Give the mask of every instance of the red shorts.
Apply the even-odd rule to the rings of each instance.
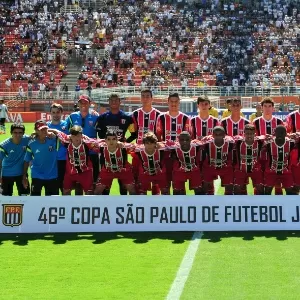
[[[104,185],[108,188],[110,188],[114,179],[119,179],[122,183],[124,185],[134,184],[134,180],[131,168],[125,168],[123,169],[119,172],[113,172],[106,170],[108,169],[103,168],[100,172],[99,175],[98,180],[96,185]]]
[[[81,185],[82,188],[85,192],[93,190],[93,172],[92,170],[88,170],[88,171],[82,173],[74,174],[65,174],[64,179],[63,188],[67,190],[72,190],[72,189],[77,182]]]
[[[233,168],[231,167],[225,167],[218,169],[215,168],[210,166],[205,165],[203,168],[203,180],[206,182],[213,182],[219,176],[220,176],[222,185],[229,185],[233,184],[234,175]]]
[[[185,183],[188,179],[189,181],[189,189],[195,189],[200,188],[202,184],[202,180],[200,171],[198,168],[188,172],[185,172],[181,170],[175,169],[173,173],[173,189],[176,190],[184,190],[185,188]]]
[[[296,186],[300,186],[300,165],[295,166],[297,165],[293,166],[292,167],[292,172],[294,183]]]
[[[158,185],[160,189],[165,189],[169,187],[169,185],[167,179],[166,172],[162,172],[155,175],[141,174],[138,177],[138,181],[140,185],[140,190],[144,192],[147,191],[151,190],[151,182],[153,186],[155,184],[157,184]]]
[[[235,170],[234,173],[234,183],[237,185],[244,185],[249,183],[249,178],[251,178],[253,186],[254,185],[264,184],[263,183],[263,172],[260,170],[255,170],[251,173],[247,173],[240,170]]]
[[[265,171],[265,186],[270,187],[274,187],[278,185],[278,184],[282,184],[282,187],[285,188],[289,188],[294,186],[294,182],[292,173],[291,172],[287,172],[282,174],[277,174],[276,172],[270,171],[266,170],[268,171]]]

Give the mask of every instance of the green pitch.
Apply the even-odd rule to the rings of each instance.
[[[180,299],[204,300],[217,299],[227,300],[236,299],[298,299],[300,291],[299,280],[300,276],[299,253],[300,245],[299,232],[256,232],[204,233],[195,251],[195,260],[188,259],[190,272],[182,267],[183,259],[189,252],[193,233],[173,232],[175,233],[120,233],[74,234],[58,234],[44,235],[38,234],[12,235],[0,234],[0,262],[1,266],[0,279],[0,299],[59,300],[105,299],[152,300],[166,299],[174,281],[181,274],[175,284],[175,295],[185,275],[188,274]],[[32,130],[33,125],[26,125],[28,134]],[[118,194],[117,186],[113,187],[112,194]],[[219,187],[217,193],[222,194],[223,190]]]

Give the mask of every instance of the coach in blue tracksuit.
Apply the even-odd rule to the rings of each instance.
[[[56,129],[66,134],[70,133],[67,129],[67,125],[66,121],[62,120],[61,121],[63,110],[63,109],[62,105],[55,103],[54,102],[51,106],[50,110],[51,116],[51,121],[47,122],[47,126],[52,129]],[[62,144],[58,138],[57,141],[56,147],[57,153],[57,158],[58,178],[58,182],[60,191],[63,193],[63,184],[66,167],[67,152],[67,148],[63,145]]]
[[[95,112],[89,114],[90,102],[90,98],[82,94],[79,98],[78,103],[79,111],[72,113],[66,120],[67,131],[68,130],[75,125],[80,125],[83,129],[83,134],[91,138],[97,138],[97,133],[95,128],[96,124],[99,114]],[[96,153],[91,151],[89,156],[92,162],[93,166],[93,171],[94,183],[96,183],[98,178],[99,170],[99,155]]]
[[[30,140],[29,136],[24,135],[25,131],[24,125],[15,123],[11,125],[11,130],[10,130],[12,137],[5,140],[0,144],[0,182],[2,185],[2,195],[7,196],[12,196],[13,192],[13,187],[16,182],[16,184],[19,196],[24,195],[28,195],[30,192],[29,186],[25,189],[22,183],[23,175],[23,169],[24,159],[26,152],[27,147]]]
[[[98,135],[99,139],[105,139],[105,137],[107,130],[112,130],[117,132],[118,138],[121,142],[126,142],[124,141],[130,142],[136,139],[136,133],[132,132],[130,137],[126,141],[126,133],[130,126],[133,122],[133,118],[129,115],[120,109],[121,102],[120,97],[116,94],[111,94],[109,98],[109,105],[110,111],[104,113],[99,116],[96,124],[96,128]],[[127,190],[122,186],[119,180],[120,190],[120,195],[127,195]],[[109,195],[109,190],[106,190],[102,193],[105,195]]]
[[[35,123],[35,128],[36,138],[30,141],[27,148],[24,160],[23,181],[24,188],[28,186],[28,181],[26,176],[30,163],[32,183],[31,190],[31,196],[41,196],[41,192],[43,187],[45,188],[45,196],[55,195],[59,194],[58,182],[57,178],[58,174],[57,169],[57,161],[56,138],[51,138],[47,137],[48,133],[48,127],[45,121],[40,120]]]

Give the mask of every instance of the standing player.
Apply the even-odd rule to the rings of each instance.
[[[24,195],[28,195],[30,192],[29,186],[25,189],[22,183],[23,176],[23,171],[24,159],[26,151],[27,146],[30,140],[30,137],[24,135],[25,131],[24,125],[15,123],[11,125],[11,130],[10,130],[12,137],[7,139],[0,144],[0,184],[2,184],[2,195],[7,196],[12,196],[14,183],[16,183],[17,188],[19,196]]]
[[[31,169],[32,184],[31,189],[31,196],[41,196],[41,192],[43,187],[45,188],[45,196],[58,195],[59,191],[57,177],[57,163],[56,138],[47,138],[48,132],[48,127],[45,121],[40,120],[35,123],[35,128],[36,138],[29,142],[25,156],[24,160],[23,179],[23,184],[26,189],[28,185],[27,173],[29,164]]]
[[[109,106],[110,110],[104,113],[99,116],[96,122],[96,128],[98,135],[99,139],[105,139],[107,130],[116,131],[119,141],[124,142],[126,141],[126,133],[133,121],[132,117],[120,109],[121,101],[120,97],[116,94],[111,94],[109,98]],[[123,187],[119,181],[120,189],[120,195],[127,195],[127,189]],[[130,137],[127,140],[128,143],[136,139],[136,133],[132,132]],[[109,194],[109,190],[107,189],[103,192],[104,196]]]
[[[4,100],[0,100],[0,134],[5,134],[6,132],[5,122],[8,115],[8,109],[6,105],[4,104]]]
[[[199,111],[199,115],[192,118],[191,121],[191,126],[190,128],[192,139],[196,139],[200,140],[204,137],[210,135],[212,135],[214,127],[219,125],[219,120],[210,115],[209,109],[210,105],[210,101],[207,96],[201,97],[198,97],[197,102]],[[214,185],[212,185],[212,190],[209,191],[208,194],[213,195],[214,193]],[[200,158],[200,161],[202,161],[202,158]]]
[[[153,98],[151,89],[145,89],[141,91],[141,97],[142,107],[136,110],[132,114],[134,130],[137,137],[136,140],[137,144],[142,144],[144,136],[147,132],[155,132],[156,128],[157,119],[160,114],[160,112],[152,106]],[[137,183],[138,180],[138,167],[139,161],[137,160],[137,156],[133,156],[132,164],[133,170],[134,178]],[[160,194],[160,191],[157,185],[153,184],[152,187],[152,194],[155,195]],[[131,137],[129,137],[128,142],[131,142]]]
[[[164,141],[167,143],[173,143],[178,140],[178,137],[182,131],[190,131],[190,121],[189,117],[185,114],[179,111],[180,105],[180,99],[178,93],[174,93],[169,95],[168,100],[169,111],[165,113],[159,114],[157,121],[156,134],[159,141]],[[167,177],[170,187],[171,185],[172,177],[173,161],[170,157],[166,156],[166,167]]]
[[[255,127],[251,124],[246,124],[244,132],[244,137],[236,141],[235,161],[234,182],[234,195],[241,195],[245,189],[248,182],[248,178],[251,178],[253,185],[256,189],[256,194],[260,195],[264,195],[263,184],[263,173],[261,169],[261,158],[260,156],[264,140],[255,137]]]
[[[62,118],[63,109],[62,105],[55,103],[53,103],[50,108],[51,120],[52,121],[47,122],[47,124],[48,128],[52,129],[56,129],[66,134],[68,134],[67,125],[66,121],[63,121]],[[57,151],[57,158],[58,178],[58,182],[61,193],[63,193],[63,185],[66,167],[67,151],[66,147],[64,147],[61,143],[59,139],[57,139],[57,143],[56,147]]]
[[[168,194],[168,186],[165,167],[164,162],[165,152],[165,148],[159,148],[157,138],[154,133],[150,132],[146,132],[143,138],[143,146],[139,146],[135,148],[135,153],[132,153],[133,159],[136,163],[137,175],[139,185],[138,186],[139,194],[146,195],[148,190],[151,190],[151,184],[159,187],[162,194]],[[153,188],[152,193],[153,195]]]
[[[274,107],[274,103],[272,99],[273,98],[267,97],[261,101],[262,115],[262,116],[255,119],[254,119],[253,123],[255,127],[257,136],[265,135],[270,135],[274,136],[276,127],[283,124],[282,120],[273,116]],[[281,195],[283,194],[282,189],[280,185],[276,185],[275,190],[275,194],[277,195]],[[262,164],[262,168],[264,171],[264,164]]]
[[[196,139],[201,140],[203,136],[204,137],[210,135],[212,135],[214,127],[219,125],[219,120],[209,114],[210,100],[206,96],[204,97],[200,96],[202,97],[198,97],[197,102],[199,111],[199,115],[192,118],[191,120],[191,124],[190,128],[192,139]]]
[[[81,126],[83,130],[83,134],[90,138],[97,138],[97,133],[95,128],[97,120],[99,115],[95,112],[89,114],[90,102],[90,98],[82,94],[79,98],[78,103],[79,111],[73,112],[66,120],[66,129],[68,130],[75,125]],[[93,166],[94,174],[94,185],[97,181],[99,170],[99,157],[97,153],[91,151],[90,158],[92,162]],[[82,195],[82,189],[77,188],[76,193],[78,195]]]
[[[173,184],[173,195],[185,195],[185,184],[189,179],[189,189],[194,191],[196,196],[197,195],[203,194],[201,189],[202,183],[202,179],[200,173],[200,146],[193,143],[191,143],[191,137],[189,132],[183,131],[179,136],[179,143],[171,148],[176,148],[171,152],[171,156],[174,160],[173,171],[173,176],[172,180]]]
[[[285,190],[287,195],[293,195],[297,194],[293,188],[294,184],[293,177],[291,169],[290,156],[291,151],[295,148],[295,141],[292,140],[286,137],[287,133],[286,128],[282,125],[278,125],[275,130],[275,136],[269,141],[271,142],[266,143],[267,161],[265,173],[265,195],[271,195],[272,191],[276,184],[280,183]]]
[[[249,124],[249,121],[243,117],[241,117],[241,100],[236,98],[233,98],[231,104],[231,116],[228,117],[221,120],[221,125],[225,130],[225,134],[232,137],[238,135],[242,135],[244,134],[244,130],[246,125]]]
[[[223,111],[222,115],[222,119],[226,118],[231,116],[232,112],[231,108],[233,107],[231,107],[233,100],[234,102],[235,98],[231,99],[232,98],[226,100],[226,105],[227,109]],[[243,117],[244,117],[244,115],[240,110],[240,116]]]
[[[118,178],[131,195],[136,195],[133,176],[131,166],[128,161],[127,149],[123,148],[118,148],[118,135],[116,131],[107,130],[105,140],[106,146],[100,146],[100,159],[101,169],[98,181],[96,185],[95,194],[98,195],[102,194],[106,188],[110,189],[112,184],[113,179]]]
[[[204,180],[203,188],[206,195],[212,188],[213,182],[219,175],[221,179],[221,183],[225,188],[225,195],[233,195],[233,155],[234,141],[231,139],[225,139],[225,132],[224,128],[220,126],[216,126],[213,131],[213,140],[208,141],[204,144],[203,155],[203,182]]]

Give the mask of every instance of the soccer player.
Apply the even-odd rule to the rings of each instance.
[[[87,196],[93,194],[93,169],[92,163],[89,157],[91,151],[99,152],[98,142],[83,135],[83,130],[81,126],[75,125],[70,130],[70,136],[64,133],[55,129],[49,129],[49,131],[57,135],[57,136],[66,148],[67,150],[67,155],[66,170],[63,182],[63,195],[71,195],[71,191],[75,184],[79,183]]]
[[[47,125],[49,129],[56,129],[66,134],[68,134],[67,125],[66,121],[62,120],[63,109],[62,105],[55,103],[53,103],[50,108],[51,120],[52,121],[47,122]],[[57,146],[56,144],[57,152],[57,156],[58,178],[58,182],[61,193],[63,193],[63,185],[66,167],[67,151],[66,147],[62,145],[59,139],[57,139]]]
[[[128,158],[127,149],[118,147],[118,135],[116,131],[108,130],[106,133],[105,140],[106,146],[100,146],[100,161],[101,169],[95,191],[94,193],[97,195],[101,195],[106,188],[110,189],[112,184],[113,179],[118,178],[124,186],[131,195],[135,195],[136,194],[133,176],[131,166],[128,162]]]
[[[189,117],[185,114],[179,111],[180,105],[180,98],[177,92],[169,95],[168,100],[169,111],[165,113],[160,114],[158,117],[156,129],[156,136],[158,137],[158,141],[164,141],[167,143],[178,141],[178,137],[182,131],[190,131],[190,121]],[[172,171],[173,161],[170,157],[166,157],[166,164],[167,178],[170,186],[172,179]]]
[[[110,110],[104,113],[99,116],[96,122],[96,128],[98,135],[99,139],[104,139],[108,130],[116,131],[119,141],[124,142],[126,141],[126,133],[130,126],[133,122],[133,118],[122,110],[120,110],[121,100],[118,94],[111,94],[109,98],[109,106]],[[119,181],[120,191],[120,195],[127,195],[127,189],[121,185]],[[130,136],[127,140],[128,143],[136,139],[136,134],[133,129],[133,131]],[[109,190],[107,189],[103,192],[104,196],[109,194]]]
[[[232,98],[226,100],[226,105],[227,109],[223,111],[222,115],[222,119],[226,118],[231,116],[232,110],[231,112],[231,107],[232,103],[235,99],[236,98],[230,99]],[[244,115],[240,110],[240,116],[243,117],[244,117]]]
[[[68,130],[75,125],[81,126],[83,130],[83,134],[90,138],[94,139],[98,136],[95,128],[97,120],[99,115],[95,112],[89,114],[90,102],[91,102],[89,97],[85,95],[80,95],[78,102],[79,111],[74,112],[70,114],[66,121],[67,126],[66,129]],[[99,157],[97,153],[91,152],[89,156],[92,162],[93,166],[94,174],[93,172],[94,180],[94,185],[97,181],[99,170]],[[77,187],[76,192],[77,196],[82,194],[82,190]]]
[[[265,195],[271,195],[273,189],[276,185],[279,182],[285,190],[287,195],[293,195],[297,194],[293,188],[294,184],[293,177],[291,169],[290,156],[291,151],[295,148],[295,141],[288,138],[286,128],[282,125],[278,125],[275,130],[275,136],[268,142],[266,142],[267,163],[265,173]]]
[[[236,98],[233,98],[231,102],[231,116],[225,118],[221,120],[221,125],[225,130],[225,134],[232,137],[238,135],[242,135],[244,134],[244,130],[246,125],[249,124],[249,121],[243,117],[241,117],[241,100]]]
[[[2,195],[7,196],[12,196],[13,192],[13,187],[16,182],[18,192],[18,196],[31,194],[30,193],[29,185],[25,189],[22,183],[23,175],[23,169],[24,159],[26,151],[27,146],[30,140],[29,136],[24,135],[25,131],[25,128],[23,124],[13,123],[10,130],[12,137],[3,141],[0,145],[0,184],[2,184]]]
[[[256,189],[256,194],[260,195],[264,195],[263,184],[263,174],[260,163],[261,157],[260,158],[261,151],[265,140],[255,137],[255,127],[251,124],[246,124],[244,132],[244,137],[236,141],[236,147],[235,156],[234,160],[236,161],[235,165],[234,178],[234,195],[240,195],[244,194],[242,191],[246,190],[246,186],[249,178],[251,178],[253,185]]]
[[[34,127],[35,128],[36,138],[30,141],[28,145],[24,160],[23,177],[23,184],[26,189],[28,186],[27,172],[30,164],[32,182],[31,191],[31,196],[41,196],[41,192],[43,187],[45,188],[45,196],[57,195],[59,194],[59,190],[57,178],[58,174],[57,169],[57,160],[56,139],[47,137],[48,135],[48,127],[45,121],[41,120],[37,120]]]
[[[214,127],[219,125],[219,121],[217,118],[213,117],[209,114],[210,100],[206,96],[204,97],[198,97],[197,102],[199,111],[199,115],[192,118],[191,120],[191,124],[190,129],[192,138],[195,139],[201,140],[204,136],[212,135]]]
[[[254,120],[255,119],[262,116],[262,108],[260,104],[259,104],[257,105],[256,106],[256,112],[251,114],[249,118],[249,120],[252,124]]]
[[[6,118],[8,114],[8,109],[6,105],[4,104],[4,100],[0,100],[0,134],[4,134],[6,133],[6,129],[5,124]]]
[[[136,147],[135,151],[132,155],[136,162],[137,173],[138,181],[138,193],[142,195],[146,195],[147,191],[151,190],[151,184],[158,186],[162,194],[167,194],[169,193],[165,167],[164,162],[165,152],[165,148],[158,147],[158,140],[154,133],[150,132],[146,132],[143,137],[143,146]]]
[[[200,146],[191,142],[191,137],[190,132],[184,131],[179,134],[179,142],[173,146],[174,150],[172,150],[171,155],[172,159],[174,159],[173,172],[173,176],[172,180],[173,184],[173,195],[186,195],[185,187],[185,183],[189,180],[189,189],[194,191],[196,196],[204,193],[201,191],[202,181],[200,170]]]
[[[142,107],[136,110],[132,114],[134,131],[137,137],[136,140],[137,144],[143,144],[143,140],[144,136],[147,132],[155,132],[156,127],[157,119],[160,114],[160,112],[152,106],[153,98],[152,91],[149,89],[143,89],[141,92],[141,97]],[[138,168],[139,161],[137,156],[133,156],[132,164],[133,170],[134,178],[137,183],[138,178],[139,166]],[[153,184],[152,187],[152,195],[157,195],[161,193],[157,185]],[[127,142],[131,142],[132,138],[130,136]]]
[[[293,133],[300,132],[300,106],[298,111],[294,111],[290,113],[287,117],[285,121],[288,134],[289,133]]]
[[[203,189],[206,194],[212,189],[213,181],[220,175],[222,185],[225,187],[225,195],[233,195],[233,153],[234,143],[233,139],[229,138],[225,138],[226,134],[224,128],[220,126],[216,126],[213,131],[213,140],[208,141],[204,144],[203,155]]]
[[[265,135],[272,135],[274,136],[276,127],[283,124],[282,120],[273,116],[274,107],[274,103],[272,99],[273,98],[267,97],[261,101],[262,115],[262,116],[255,119],[254,119],[253,123],[255,127],[257,136]],[[275,194],[277,195],[281,195],[283,194],[282,189],[280,185],[276,185],[275,190]],[[264,171],[264,164],[262,164],[262,168]]]

